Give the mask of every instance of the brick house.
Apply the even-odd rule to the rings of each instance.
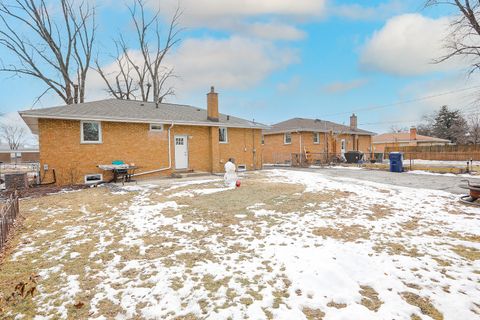
[[[20,147],[19,149],[15,150],[10,149],[7,145],[0,145],[0,163],[12,163],[39,162],[39,152],[38,148],[30,147]]]
[[[349,151],[360,151],[368,154],[371,150],[371,143],[374,133],[357,128],[357,117],[354,113],[350,118],[350,126],[347,126],[327,121],[316,119],[294,118],[272,125],[270,129],[264,131],[263,144],[264,163],[278,164],[292,162],[292,155],[300,154],[306,157],[310,162],[314,162],[312,158],[336,155],[340,156]]]
[[[451,143],[451,141],[434,137],[426,136],[417,134],[417,129],[414,127],[412,127],[409,132],[387,133],[374,136],[372,140],[374,152],[384,153],[386,147],[395,147],[418,146],[428,146],[447,145]]]
[[[41,175],[44,181],[53,179],[52,169],[55,169],[57,184],[62,185],[87,182],[87,180],[100,178],[105,181],[111,179],[111,172],[100,170],[97,165],[110,164],[117,159],[139,167],[136,173],[166,175],[180,171],[210,172],[215,173],[223,171],[223,165],[230,157],[235,159],[237,164],[248,170],[261,169],[262,161],[261,129],[269,128],[264,125],[228,115],[220,114],[218,108],[218,96],[213,87],[207,95],[207,110],[191,106],[162,103],[158,104],[140,101],[111,99],[64,106],[40,109],[19,112],[33,133],[39,136]]]

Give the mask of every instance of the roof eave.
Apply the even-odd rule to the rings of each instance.
[[[113,122],[136,123],[147,123],[172,124],[178,125],[201,126],[221,127],[242,128],[265,130],[271,128],[268,126],[263,124],[247,125],[236,124],[225,122],[212,122],[184,121],[170,120],[152,119],[130,118],[115,118],[80,116],[73,117],[69,116],[62,116],[42,115],[32,114],[27,111],[20,111],[19,114],[24,120],[32,131],[34,133],[36,133],[25,119],[25,118],[36,119],[48,119],[63,120],[86,121],[96,121]],[[36,128],[37,134],[38,132],[38,128]]]
[[[278,130],[266,132],[264,132],[264,135],[268,135],[279,134],[290,132],[315,132],[328,133],[332,131],[333,133],[338,134],[347,134],[358,135],[373,136],[376,134],[372,132],[360,132],[348,131],[330,130],[326,130],[322,129],[318,130],[314,129],[302,129],[298,128],[300,129],[294,129]]]

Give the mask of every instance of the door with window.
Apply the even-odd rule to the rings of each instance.
[[[347,140],[343,139],[341,141],[341,156],[344,157],[346,152],[346,141]]]
[[[175,168],[178,169],[187,169],[188,167],[188,136],[184,135],[175,135],[174,140],[175,138]]]

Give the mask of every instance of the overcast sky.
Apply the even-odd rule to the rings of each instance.
[[[448,24],[454,11],[447,7],[424,9],[420,0],[361,1],[305,0],[181,0],[180,5],[184,13],[180,22],[186,29],[182,35],[182,41],[168,58],[168,64],[174,66],[179,79],[176,84],[177,95],[168,101],[205,107],[205,95],[213,84],[220,94],[220,108],[222,112],[270,124],[294,117],[320,118],[346,124],[351,112],[357,110],[360,127],[382,133],[393,125],[407,127],[418,122],[422,115],[444,104],[466,110],[471,110],[476,91],[468,90],[404,104],[395,103],[462,89],[478,85],[477,77],[465,78],[465,61],[453,61],[439,65],[431,62],[442,54],[442,40],[446,37]],[[107,68],[115,51],[111,40],[120,32],[128,37],[133,32],[123,0],[90,0],[98,5],[98,44],[96,51]],[[0,74],[0,110],[7,113],[30,108],[35,99],[44,89],[41,83],[28,78],[12,78],[6,74]],[[95,100],[108,97],[97,74],[92,70],[87,100]],[[169,19],[177,0],[157,0],[150,3],[152,9],[161,6],[163,17]],[[60,99],[48,94],[34,107],[45,107],[60,104]],[[9,53],[0,48],[0,58],[9,61]],[[372,108],[393,104],[383,108]]]

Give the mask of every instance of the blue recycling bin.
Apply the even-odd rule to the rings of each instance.
[[[390,164],[390,172],[403,172],[403,154],[399,152],[391,152],[389,156]]]

